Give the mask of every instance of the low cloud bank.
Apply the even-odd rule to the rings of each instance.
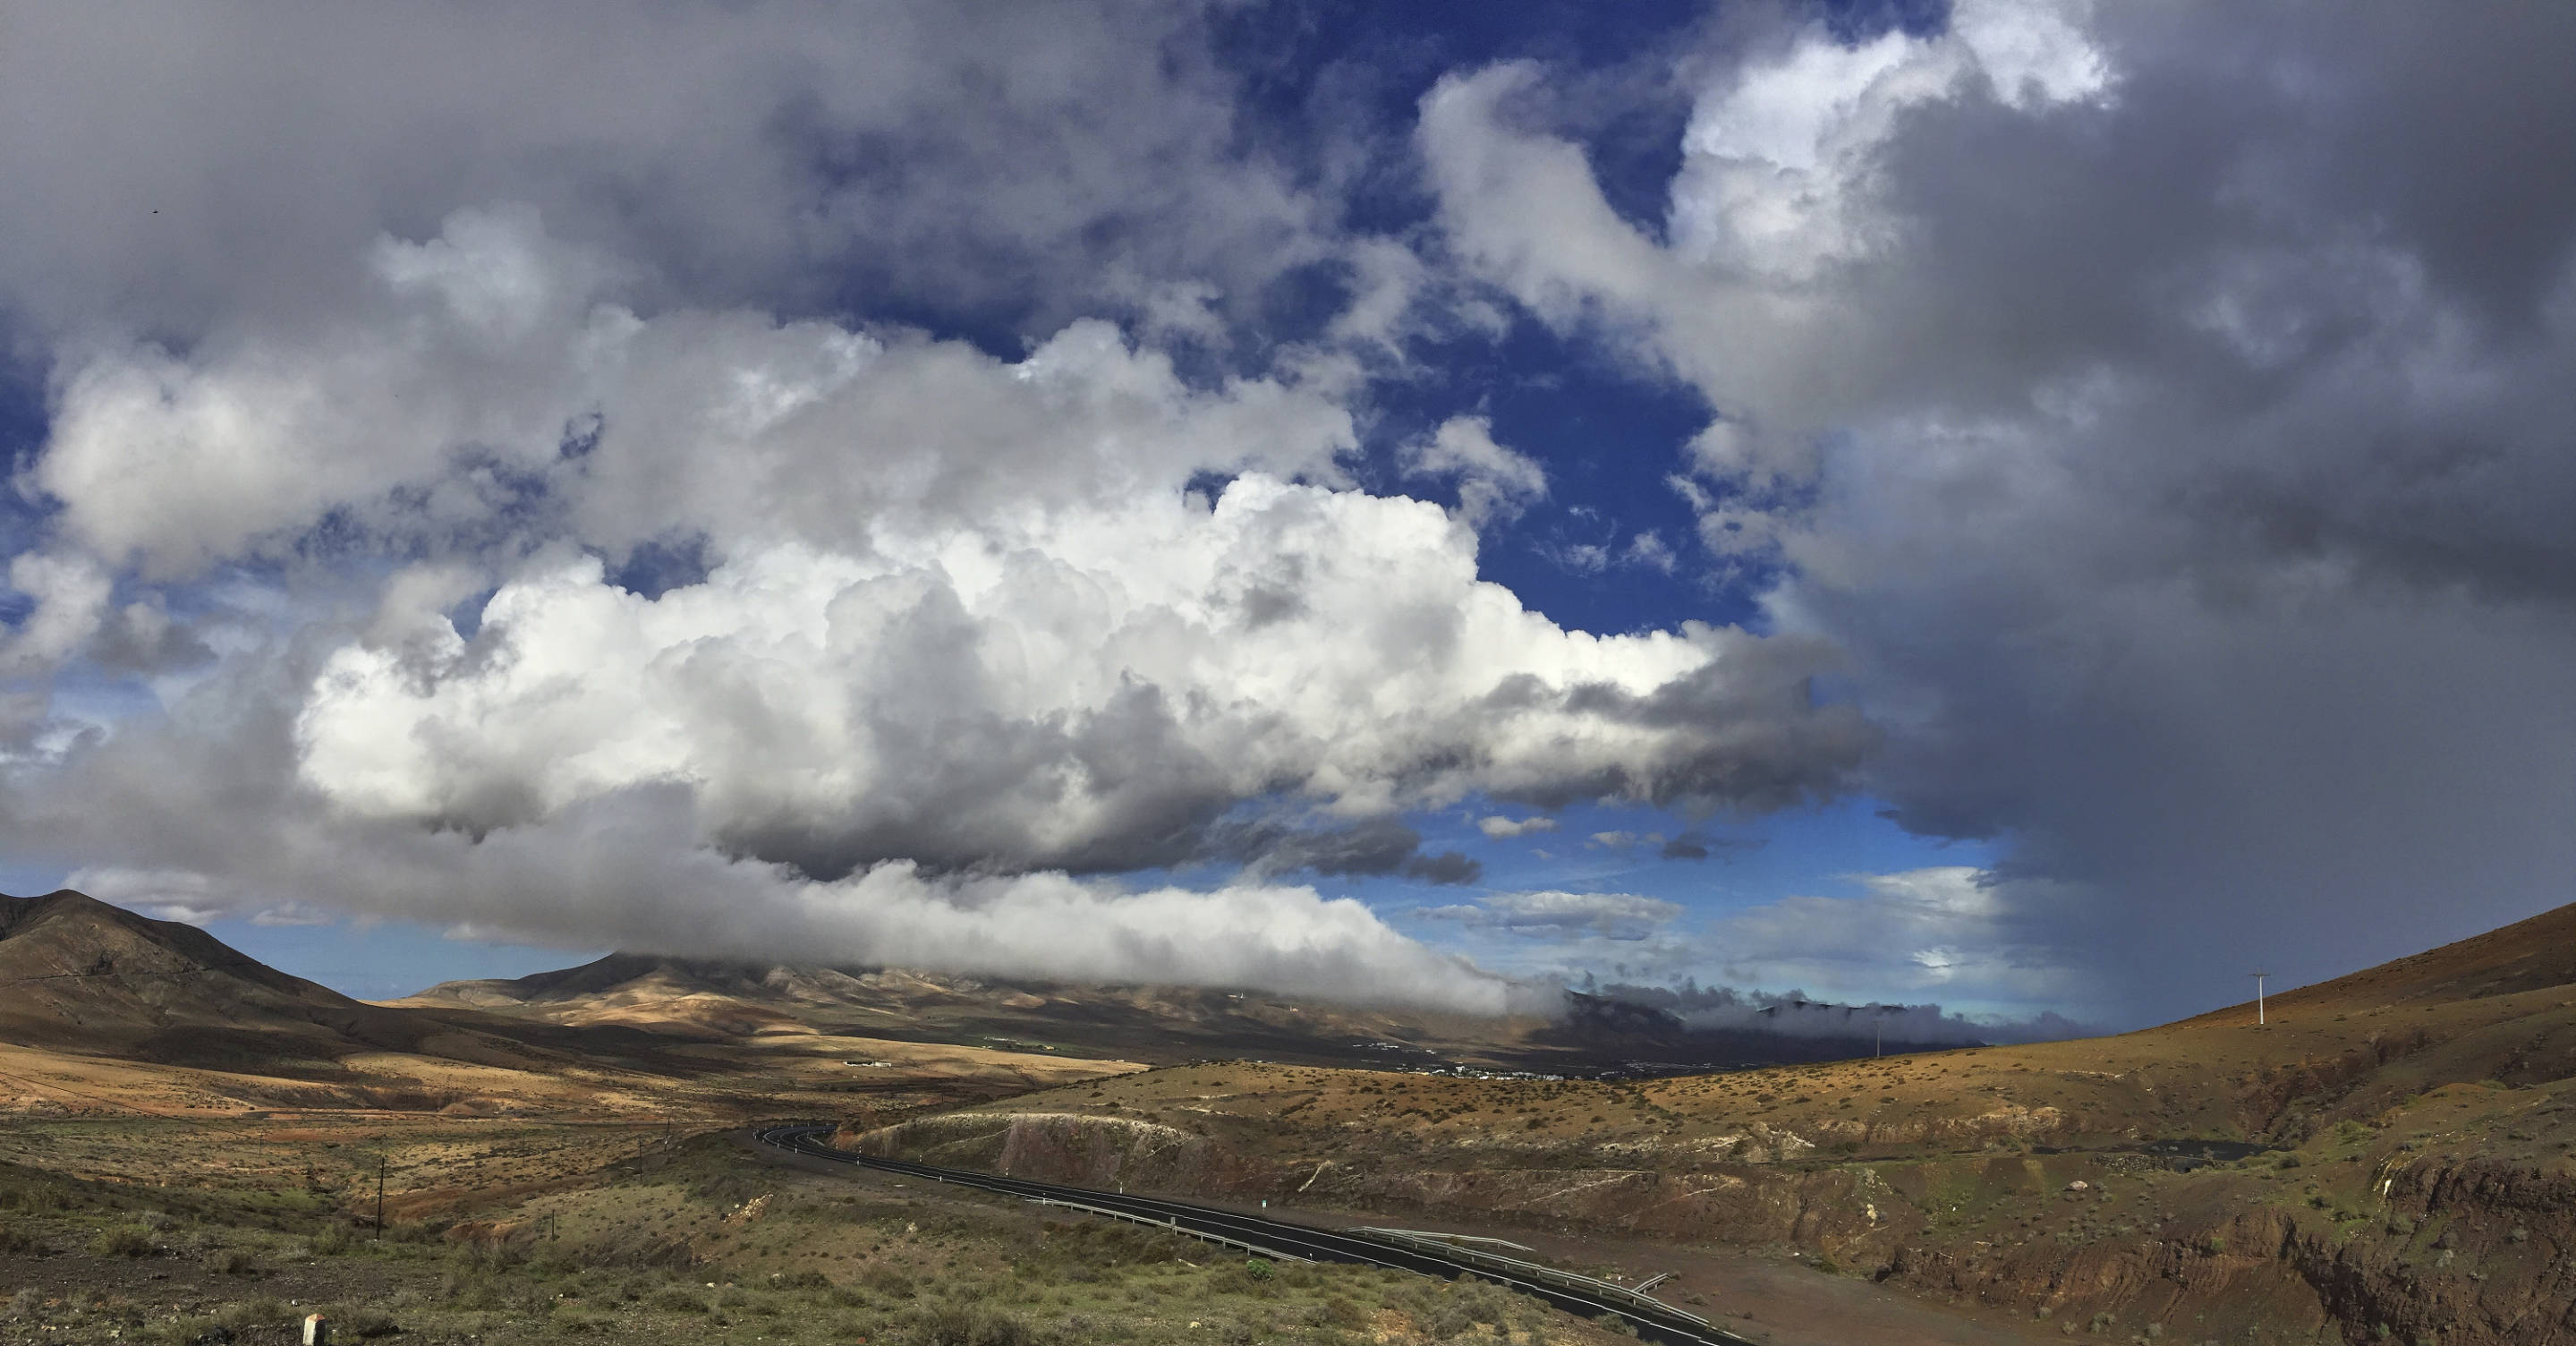
[[[1583,992],[1621,1003],[1663,1011],[1691,1031],[1767,1033],[1799,1038],[1879,1039],[1914,1047],[1983,1045],[2060,1040],[2095,1036],[2104,1031],[2050,1011],[2026,1018],[1966,1015],[1945,1011],[1941,1004],[1843,1004],[1812,999],[1799,990],[1777,993],[1685,985],[1678,987],[1607,984],[1586,985]]]
[[[185,869],[92,867],[73,872],[70,885],[112,902],[190,919],[310,920],[316,902],[412,920],[434,910],[459,936],[576,945],[603,940],[647,952],[813,963],[907,965],[997,976],[1100,983],[1180,982],[1334,1000],[1493,1015],[1504,1012],[1512,987],[1462,959],[1434,952],[1392,930],[1362,904],[1297,886],[1250,884],[1203,891],[1166,887],[1131,892],[1054,873],[943,878],[895,861],[824,884],[779,865],[723,857],[687,843],[688,800],[669,788],[635,792],[576,809],[557,823],[474,840],[457,832],[426,833],[397,827],[292,829],[264,860],[235,862],[222,877]],[[346,886],[344,874],[365,873],[363,887]]]

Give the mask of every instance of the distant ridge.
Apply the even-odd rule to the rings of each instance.
[[[1168,1061],[1232,1055],[1320,1061],[1382,1060],[1386,1046],[1427,1057],[1423,1043],[1494,1045],[1495,1025],[1487,1021],[1286,1002],[1257,994],[1172,986],[1102,986],[1006,981],[883,967],[833,967],[683,958],[619,951],[582,965],[514,978],[443,983],[389,1005],[425,1008],[451,1005],[569,1025],[623,1025],[657,1032],[714,1037],[793,1032],[821,1032],[982,1045],[1029,1045],[1081,1054]]]
[[[315,1078],[346,1075],[343,1059],[369,1053],[394,1053],[513,1068],[571,1061],[565,1046],[588,1053],[620,1045],[607,1039],[575,1042],[558,1029],[466,1012],[425,1012],[371,1004],[266,965],[192,925],[150,918],[68,889],[36,897],[0,896],[0,1042],[54,1051],[153,1063]]]
[[[1160,1063],[1222,1058],[1403,1067],[1450,1065],[1545,1072],[1655,1071],[1869,1055],[1871,1038],[1790,1034],[1752,1028],[1694,1029],[1666,1010],[1609,997],[1568,992],[1557,1014],[1492,1019],[1293,1001],[1258,993],[1160,985],[1087,985],[955,976],[901,968],[806,966],[696,959],[618,952],[582,965],[517,978],[450,982],[388,1004],[409,1007],[462,1007],[568,1025],[622,1025],[656,1032],[714,1037],[789,1032],[841,1033],[986,1045],[1025,1044]],[[1890,1051],[1918,1047],[1889,1039]]]
[[[0,896],[0,1036],[26,1044],[149,1059],[171,1060],[366,1046],[410,1049],[429,1026],[267,966],[185,923],[152,919],[67,889],[36,897]]]

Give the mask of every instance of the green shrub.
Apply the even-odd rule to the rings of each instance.
[[[704,1314],[710,1311],[704,1299],[695,1292],[682,1287],[672,1286],[659,1291],[649,1301],[650,1307],[667,1312]]]
[[[881,1264],[874,1264],[861,1273],[860,1282],[869,1289],[892,1298],[909,1300],[917,1291],[912,1277],[895,1268]]]
[[[555,1331],[575,1335],[583,1335],[610,1332],[615,1326],[613,1319],[566,1305],[557,1307],[550,1317],[549,1327]]]
[[[70,1193],[50,1182],[11,1182],[0,1186],[0,1209],[14,1209],[35,1212],[54,1212],[72,1209],[75,1203]]]
[[[984,1307],[950,1304],[915,1311],[910,1320],[912,1328],[911,1340],[919,1346],[1046,1346],[1047,1336],[1017,1315]]]
[[[38,1240],[22,1228],[14,1224],[0,1223],[0,1254],[27,1256],[43,1254],[44,1249]]]
[[[1255,1256],[1247,1259],[1244,1265],[1245,1274],[1252,1280],[1257,1282],[1270,1280],[1275,1272],[1273,1263],[1262,1257]]]
[[[361,1306],[327,1311],[326,1316],[333,1326],[335,1338],[370,1339],[393,1335],[403,1330],[394,1318],[383,1310]]]
[[[301,1318],[299,1312],[273,1297],[260,1298],[229,1304],[218,1310],[215,1316],[222,1326],[237,1332],[255,1328],[291,1324]]]
[[[202,1260],[201,1265],[207,1273],[219,1275],[251,1276],[260,1274],[263,1269],[258,1260],[250,1250],[242,1248],[220,1248],[209,1252]]]
[[[90,1242],[88,1250],[92,1257],[140,1257],[148,1255],[154,1251],[151,1231],[138,1225],[118,1225],[101,1230]]]

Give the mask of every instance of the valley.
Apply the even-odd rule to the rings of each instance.
[[[718,1322],[776,1340],[975,1341],[976,1323],[934,1321],[937,1304],[986,1305],[1033,1341],[1193,1339],[1193,1320],[1262,1341],[1592,1340],[1574,1319],[1499,1300],[1444,1337],[1441,1303],[1355,1270],[1302,1269],[1291,1282],[1231,1280],[1191,1244],[1113,1249],[1009,1202],[766,1164],[739,1143],[756,1118],[829,1117],[843,1148],[1090,1187],[1193,1197],[1331,1225],[1386,1224],[1503,1236],[1562,1267],[1642,1281],[1758,1342],[2011,1342],[2085,1336],[2148,1342],[2552,1342],[2576,1308],[2561,1256],[2576,1229],[2576,908],[2271,999],[2265,1025],[2242,1006],[2119,1037],[1647,1075],[1564,1045],[1562,1025],[1450,1022],[1215,992],[1004,985],[895,970],[760,968],[628,956],[506,983],[458,983],[371,1005],[262,967],[196,932],[60,893],[12,900],[0,925],[0,1261],[18,1285],[0,1340],[80,1340],[66,1331],[281,1333],[267,1299],[363,1306],[421,1340],[686,1337]],[[1567,1068],[1558,1078],[1509,1078],[1534,1053]],[[950,1231],[933,1249],[919,1211],[936,1208]]]
[[[2512,928],[2276,998],[2262,1027],[2247,1006],[2120,1037],[1635,1081],[1518,1083],[1239,1063],[1137,1073],[843,1134],[845,1147],[1069,1182],[1249,1199],[1792,1255],[1934,1299],[2033,1321],[2192,1340],[2549,1341],[2576,1315],[2576,1290],[2559,1257],[2576,1239],[2576,909],[2561,909]]]

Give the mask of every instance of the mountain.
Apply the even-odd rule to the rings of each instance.
[[[264,965],[192,925],[152,919],[68,890],[34,898],[0,896],[0,1112],[113,1109],[170,1115],[294,1108],[490,1113],[540,1111],[595,1117],[619,1114],[736,1116],[847,1099],[855,1088],[898,1104],[970,1099],[1133,1067],[1117,1061],[1054,1059],[1035,1053],[834,1039],[780,1013],[689,986],[653,981],[644,966],[594,968],[529,979],[528,994],[563,997],[572,1007],[558,1016],[488,1012],[481,999],[525,1010],[515,994],[461,995],[415,1003],[367,1003]],[[893,1058],[897,1067],[853,1082],[848,1057]],[[768,995],[826,995],[787,980]],[[584,995],[632,985],[625,999]]]
[[[426,1037],[449,1030],[443,1023],[368,1004],[252,960],[193,925],[144,917],[70,889],[36,897],[0,896],[0,1037],[10,1042],[147,1060],[201,1064],[342,1055],[363,1050],[415,1051]]]
[[[1290,1001],[1257,993],[1155,985],[1084,985],[953,976],[900,968],[799,966],[616,953],[580,966],[507,980],[452,981],[388,1005],[474,1009],[564,1025],[619,1025],[668,1034],[719,1038],[802,1032],[1021,1047],[1160,1063],[1232,1057],[1301,1063],[1593,1074],[1838,1058],[1871,1052],[1871,1039],[1691,1028],[1667,1011],[1606,997],[1567,993],[1558,1013],[1496,1019]]]
[[[1296,1060],[1427,1062],[1458,1057],[1487,1062],[1523,1049],[1538,1023],[1497,1024],[1460,1016],[1382,1011],[1293,1003],[1257,994],[1165,986],[1092,986],[951,976],[901,968],[798,966],[617,953],[580,966],[513,979],[445,983],[389,1005],[468,1008],[567,1025],[622,1025],[671,1034],[714,1037],[809,1033],[999,1046],[1166,1062],[1220,1056]]]

